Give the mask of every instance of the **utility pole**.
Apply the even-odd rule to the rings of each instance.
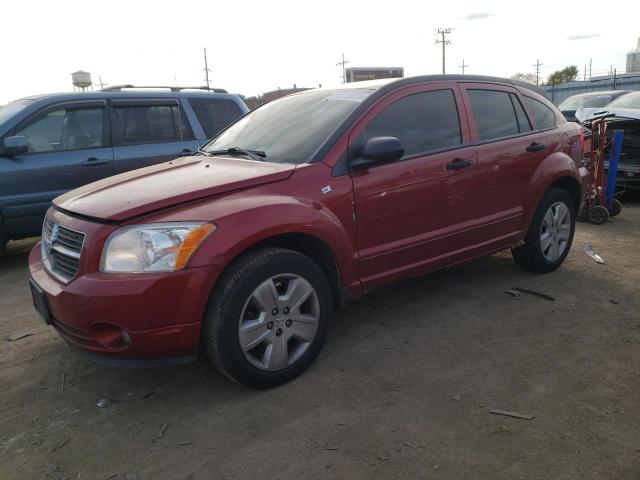
[[[207,50],[205,46],[204,48],[204,59],[205,67],[204,69],[206,77],[205,79],[207,88],[208,91],[210,89],[209,72],[211,71],[208,67],[207,54]]]
[[[544,65],[541,63],[540,63],[539,59],[537,59],[536,64],[532,65],[536,67],[536,85],[539,85],[539,80],[540,66]]]
[[[449,35],[451,32],[451,28],[440,28],[437,30],[437,34],[442,36],[441,40],[436,40],[435,44],[442,44],[442,73],[445,74],[446,72],[446,61],[445,63],[446,55],[446,45],[450,45],[451,41],[446,38],[446,35]]]
[[[613,90],[616,90],[617,84],[617,69],[614,69],[613,72]]]
[[[591,82],[592,74],[592,60],[590,57],[589,66],[589,79]]]
[[[470,66],[467,64],[465,64],[465,60],[463,58],[462,60],[462,64],[458,66],[461,68],[463,76],[465,73],[465,68]]]
[[[585,64],[584,68],[584,72],[583,81],[585,81],[586,83],[587,77],[587,67]]]
[[[342,53],[342,59],[341,61],[336,63],[336,66],[341,66],[342,70],[342,83],[347,83],[346,72],[346,64],[350,63],[350,61],[346,60],[345,59],[344,53]]]

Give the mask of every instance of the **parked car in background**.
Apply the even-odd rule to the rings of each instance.
[[[174,87],[166,88],[136,87],[130,86],[110,87],[101,91],[41,95],[20,99],[0,108],[0,251],[7,241],[40,234],[45,213],[54,198],[67,191],[112,175],[155,164],[193,153],[210,138],[249,110],[239,97],[221,90],[211,91]]]
[[[618,167],[616,184],[619,190],[640,190],[640,91],[634,91],[618,98],[607,105],[603,108],[598,110],[612,116],[607,119],[607,135],[609,147],[611,144],[611,140],[614,130],[623,130],[623,135],[621,151]],[[593,117],[595,112],[590,109],[580,109],[575,113],[579,119],[588,120]],[[608,160],[604,167],[608,169]]]
[[[55,199],[44,223],[42,240],[29,255],[32,292],[38,311],[68,342],[109,364],[150,365],[191,361],[201,347],[221,373],[243,384],[263,388],[289,381],[307,368],[322,348],[335,308],[391,282],[436,270],[509,248],[516,262],[528,271],[543,273],[558,269],[569,252],[587,179],[583,160],[581,126],[567,121],[536,86],[512,80],[469,75],[438,75],[347,84],[339,88],[311,90],[279,99],[255,109],[219,134],[196,155],[120,175],[82,187]]]
[[[628,93],[630,91],[622,90],[613,90],[611,91],[604,91],[592,92],[574,95],[563,101],[558,107],[567,120],[574,122],[578,121],[575,116],[576,110],[583,108],[601,108],[618,98]]]

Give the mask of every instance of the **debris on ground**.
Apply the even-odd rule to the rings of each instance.
[[[97,403],[97,406],[101,408],[108,408],[112,403],[109,399],[105,398],[101,398]]]
[[[70,439],[68,438],[66,438],[66,439],[61,442],[60,442],[54,446],[51,450],[53,452],[55,452],[61,449],[69,443]]]
[[[514,287],[510,290],[513,290],[517,292],[524,293],[535,296],[551,301],[555,301],[555,298],[547,294],[519,287]]]
[[[151,388],[144,394],[143,394],[141,398],[144,399],[146,399],[156,394],[155,389]]]
[[[462,397],[460,394],[459,394],[452,396],[452,400],[456,401],[460,401]]]
[[[518,291],[513,289],[508,289],[503,292],[514,297],[519,297],[522,295],[521,292]]]
[[[333,446],[329,445],[331,446],[327,446],[326,445],[325,450],[333,451],[337,451],[338,449],[338,447],[337,446]]]
[[[414,449],[416,448],[412,443],[408,442],[404,442],[403,445]]]
[[[65,373],[62,374],[61,387],[61,392],[65,391],[64,390],[65,384]]]
[[[181,446],[185,446],[193,444],[193,442],[191,441],[181,441],[183,442],[179,442],[180,447]]]
[[[169,426],[169,424],[170,423],[166,422],[162,424],[156,436],[157,439],[159,439],[163,437],[165,433]]]
[[[497,415],[507,416],[515,418],[522,419],[531,420],[535,418],[535,415],[530,414],[526,414],[512,411],[508,411],[495,409],[490,409],[489,413]]]
[[[35,335],[32,333],[17,333],[19,334],[10,335],[5,337],[5,341],[9,342],[13,342]]]
[[[585,253],[598,263],[601,264],[605,264],[605,261],[597,254],[593,251],[593,248],[591,244],[586,244],[584,248]]]

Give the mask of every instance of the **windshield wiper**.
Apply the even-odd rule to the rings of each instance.
[[[243,155],[248,157],[256,161],[266,161],[265,159],[267,155],[264,151],[254,150],[247,150],[237,147],[231,147],[224,150],[216,150],[210,151],[198,150],[202,153],[208,156],[225,155]]]

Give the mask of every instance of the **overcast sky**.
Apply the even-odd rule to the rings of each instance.
[[[30,94],[72,90],[70,73],[80,69],[90,72],[95,83],[100,79],[111,85],[126,83],[143,84],[204,85],[203,47],[207,46],[213,86],[223,87],[232,92],[253,95],[281,87],[331,85],[340,82],[341,69],[336,65],[343,51],[351,66],[404,66],[406,76],[441,72],[441,49],[435,45],[437,27],[452,27],[447,55],[447,73],[459,73],[463,57],[468,66],[465,73],[510,76],[518,72],[535,72],[536,57],[543,63],[541,74],[546,77],[551,71],[575,63],[581,72],[592,57],[594,75],[612,67],[624,70],[626,52],[635,47],[640,33],[640,1],[619,2],[615,9],[600,1],[557,1],[515,2],[450,0],[445,2],[407,1],[246,1],[143,1],[137,0],[100,2],[20,0],[2,3],[0,104]]]

